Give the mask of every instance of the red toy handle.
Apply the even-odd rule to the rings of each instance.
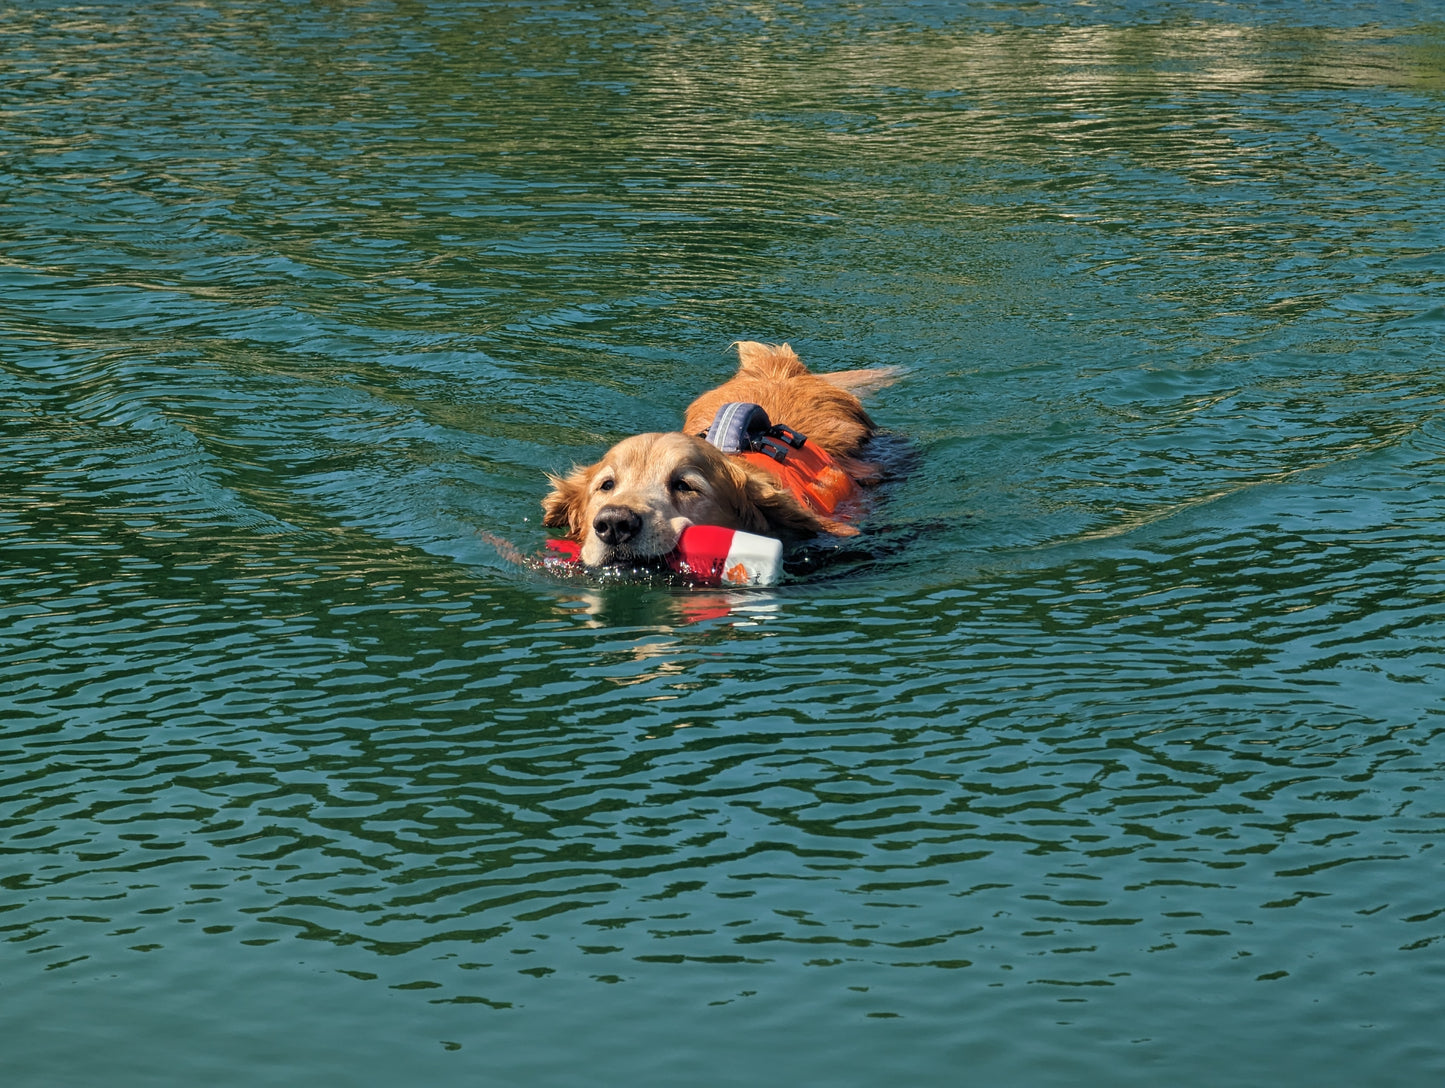
[[[581,544],[575,541],[560,539],[547,539],[546,546],[550,552],[554,553],[546,558],[572,562],[580,562],[580,556]]]
[[[677,548],[664,559],[671,569],[705,585],[769,585],[777,580],[781,572],[781,542],[775,539],[710,525],[696,525],[685,528],[679,537]],[[580,544],[576,541],[551,539],[545,542],[551,554],[546,558],[580,564]]]

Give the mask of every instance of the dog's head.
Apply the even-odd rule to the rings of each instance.
[[[805,536],[823,532],[854,536],[854,528],[813,514],[765,471],[723,453],[701,439],[681,432],[642,434],[622,441],[591,466],[577,467],[566,478],[550,476],[554,490],[543,499],[545,525],[565,528],[581,545],[580,559],[588,566],[597,566],[663,556],[675,549],[680,532],[690,524],[716,525],[772,536]]]

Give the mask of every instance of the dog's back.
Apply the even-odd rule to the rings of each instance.
[[[850,475],[855,464],[862,479],[868,476],[872,467],[856,461],[856,455],[877,429],[856,395],[836,376],[825,377],[810,373],[789,345],[771,345],[747,341],[737,343],[741,367],[732,379],[697,398],[686,411],[683,431],[690,434],[706,433],[720,407],[731,402],[755,403],[761,405],[771,420],[800,432],[834,457],[848,460]]]

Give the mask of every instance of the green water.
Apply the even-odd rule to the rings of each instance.
[[[0,5],[0,1075],[8,1085],[1435,1085],[1445,1074],[1440,1022],[1445,983],[1445,487],[1445,10],[1408,3],[282,3]],[[735,339],[789,340],[815,368],[907,367],[869,408],[916,467],[885,487],[859,542],[802,556],[778,588],[742,594],[566,579],[510,561],[489,539],[540,550],[543,479],[630,433],[674,426],[690,397],[729,374]]]

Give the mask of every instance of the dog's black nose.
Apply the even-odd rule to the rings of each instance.
[[[625,543],[635,537],[641,528],[641,518],[637,513],[625,507],[616,505],[607,505],[600,510],[593,522],[593,530],[604,543],[614,547]]]

